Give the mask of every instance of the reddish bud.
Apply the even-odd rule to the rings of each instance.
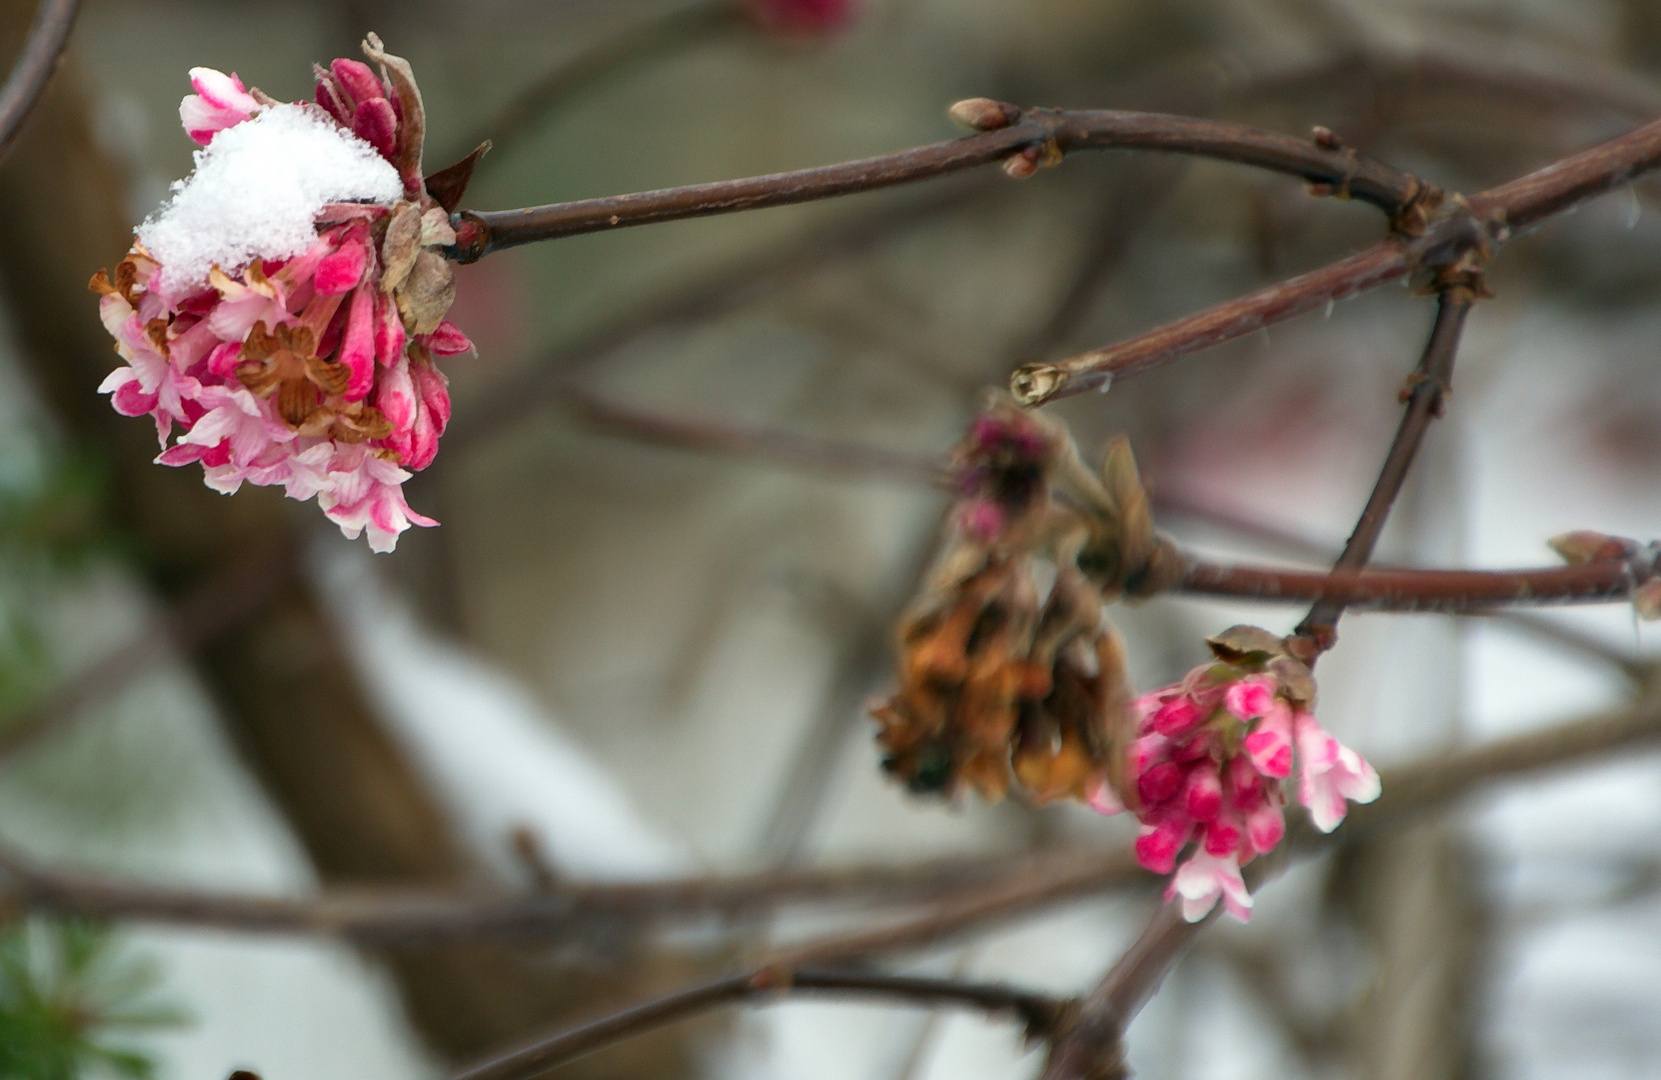
[[[1019,118],[1020,112],[1015,106],[982,97],[959,100],[949,108],[948,115],[955,122],[970,129],[980,131],[997,130],[1011,125]]]

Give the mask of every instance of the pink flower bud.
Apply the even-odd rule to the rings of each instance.
[[[348,105],[355,111],[366,102],[385,98],[385,91],[380,81],[369,67],[364,62],[340,57],[331,63],[330,70]]]
[[[1206,827],[1203,842],[1203,848],[1207,853],[1217,856],[1228,856],[1237,854],[1246,835],[1245,822],[1239,815],[1228,813],[1210,822]]]
[[[377,380],[374,403],[392,426],[395,434],[407,433],[414,427],[418,406],[418,401],[407,358],[400,357],[391,367],[383,372]]]
[[[1180,766],[1167,761],[1152,765],[1137,778],[1138,793],[1145,804],[1159,803],[1171,797],[1182,787],[1185,777]]]
[[[436,329],[422,339],[423,345],[435,355],[457,355],[473,351],[476,346],[453,324],[447,321],[441,321]]]
[[[1278,778],[1290,777],[1292,766],[1292,711],[1288,704],[1277,699],[1257,723],[1255,729],[1245,739],[1243,745],[1254,765],[1264,774]]]
[[[390,161],[396,156],[397,122],[391,103],[383,97],[359,103],[351,124],[352,131],[374,147]]]
[[[1172,822],[1145,828],[1133,845],[1138,862],[1150,871],[1161,874],[1170,873],[1174,866],[1176,857],[1188,840],[1192,832],[1192,825]]]
[[[1252,720],[1268,712],[1274,699],[1276,682],[1268,676],[1258,675],[1237,681],[1229,685],[1224,695],[1225,707],[1233,714],[1243,720]]]
[[[1206,712],[1191,696],[1184,694],[1173,698],[1164,704],[1152,717],[1152,727],[1161,734],[1174,738],[1184,735],[1202,722],[1206,717]]]
[[[383,367],[391,366],[405,354],[406,332],[392,296],[380,292],[375,298],[375,322],[374,329],[375,353],[379,364]]]
[[[1183,788],[1184,803],[1187,814],[1196,821],[1207,822],[1217,817],[1223,806],[1222,786],[1219,772],[1216,766],[1208,761],[1191,768]]]
[[[210,68],[198,67],[190,70],[191,83],[198,93],[183,98],[180,107],[180,119],[189,137],[200,145],[207,145],[218,132],[249,119],[260,107],[259,101],[247,93],[240,79],[234,74],[228,75]]]
[[[313,280],[316,293],[327,296],[344,293],[356,288],[362,278],[367,260],[367,249],[365,243],[352,238],[318,262]]]
[[[1264,803],[1247,814],[1246,819],[1247,835],[1254,849],[1260,853],[1266,853],[1278,846],[1285,833],[1284,817],[1279,807],[1268,802]]]
[[[850,24],[858,13],[858,6],[855,0],[747,0],[748,11],[753,19],[766,28],[792,35],[823,35],[843,29]]]
[[[353,293],[347,322],[338,352],[338,360],[350,369],[351,375],[344,397],[348,401],[363,400],[373,384],[375,369],[375,347],[373,327],[374,290],[368,286],[361,286]]]

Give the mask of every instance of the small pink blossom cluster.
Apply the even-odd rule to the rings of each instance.
[[[100,387],[124,416],[152,415],[163,450],[157,463],[179,466],[200,462],[208,487],[229,495],[245,483],[284,487],[289,498],[313,498],[351,539],[366,531],[373,550],[390,551],[408,526],[437,524],[408,507],[400,485],[431,462],[452,410],[446,380],[432,358],[471,351],[469,339],[443,317],[454,295],[453,271],[440,252],[455,241],[447,210],[424,190],[420,173],[421,105],[406,63],[383,53],[373,38],[365,50],[382,65],[382,77],[362,62],[339,58],[319,73],[318,105],[286,106],[245,87],[237,76],[197,67],[179,113],[187,134],[203,147],[270,110],[289,110],[284,122],[323,131],[383,171],[394,199],[324,202],[307,228],[308,207],[301,206],[301,251],[281,257],[251,257],[242,265],[212,265],[204,280],[174,273],[139,240],[112,276],[95,276],[102,318],[125,362]]]
[[[750,16],[766,28],[788,34],[806,36],[824,35],[838,31],[849,25],[858,14],[858,0],[747,0]]]
[[[1140,863],[1158,874],[1175,873],[1166,891],[1167,899],[1181,898],[1185,918],[1193,922],[1205,917],[1221,898],[1227,912],[1244,923],[1253,904],[1240,867],[1275,848],[1283,839],[1286,786],[1296,777],[1298,798],[1319,830],[1330,833],[1346,815],[1347,801],[1370,802],[1380,794],[1379,776],[1367,762],[1320,727],[1311,712],[1313,687],[1306,667],[1289,657],[1260,650],[1242,654],[1214,644],[1223,659],[1194,669],[1182,682],[1140,697],[1129,708],[1135,736],[1128,749],[1123,800],[1104,786],[1091,803],[1106,814],[1132,807],[1143,827],[1134,849]],[[1179,868],[1176,860],[1191,842],[1196,846]]]
[[[1042,424],[1037,416],[1009,408],[993,407],[975,418],[955,457],[957,483],[962,502],[957,513],[959,527],[972,539],[987,544],[1002,538],[1015,523],[1033,516],[1033,512],[1048,500],[1048,467],[1057,450],[1056,433]]]

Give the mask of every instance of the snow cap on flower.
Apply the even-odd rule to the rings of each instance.
[[[100,385],[121,414],[153,416],[166,465],[202,464],[207,486],[229,495],[244,483],[283,487],[290,498],[315,499],[349,538],[366,533],[374,551],[390,551],[405,528],[436,523],[407,507],[400,485],[431,462],[451,413],[447,382],[432,358],[472,351],[471,342],[444,318],[456,291],[453,270],[442,251],[455,242],[446,209],[460,198],[466,176],[446,169],[442,202],[426,190],[420,167],[425,113],[409,66],[370,35],[363,48],[372,64],[340,59],[319,76],[319,103],[278,103],[232,76],[201,67],[190,72],[194,93],[181,103],[181,121],[200,149],[192,176],[176,185],[170,202],[140,226],[133,248],[113,272],[94,276],[102,318],[126,363]]]
[[[1134,850],[1143,867],[1160,874],[1174,873],[1166,898],[1181,899],[1185,918],[1197,922],[1222,901],[1229,915],[1246,922],[1252,905],[1239,868],[1276,847],[1283,839],[1286,786],[1295,779],[1298,796],[1318,828],[1329,832],[1344,818],[1348,802],[1369,802],[1380,794],[1377,773],[1357,754],[1324,731],[1313,718],[1315,687],[1309,668],[1287,652],[1283,640],[1259,628],[1239,626],[1209,640],[1216,661],[1195,668],[1180,682],[1134,700],[1126,714],[1135,727],[1123,757],[1123,779],[1113,798],[1099,797],[1090,801],[1104,812],[1130,808],[1143,824]],[[1181,853],[1192,842],[1194,848],[1184,860]]]

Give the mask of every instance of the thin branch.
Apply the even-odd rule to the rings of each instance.
[[[1334,565],[1334,572],[1360,571],[1368,562],[1432,421],[1440,416],[1451,387],[1453,365],[1465,322],[1475,298],[1470,286],[1458,283],[1441,291],[1433,329],[1420,361],[1404,392],[1408,403],[1373,490],[1348,541]],[[1327,650],[1336,642],[1336,624],[1346,605],[1341,600],[1319,599],[1293,633],[1311,644],[1316,653]]]
[[[452,1080],[527,1080],[629,1037],[722,1006],[808,993],[891,1000],[926,1008],[954,1007],[976,1010],[992,1016],[1011,1016],[1021,1022],[1029,1038],[1043,1038],[1054,1029],[1067,1007],[1064,1001],[1003,985],[874,973],[762,967],[748,973],[724,977],[659,998],[532,1044],[456,1074]]]
[[[559,64],[512,97],[468,138],[459,141],[454,158],[459,159],[483,142],[490,141],[497,156],[521,142],[563,104],[604,81],[715,36],[723,30],[741,25],[741,12],[733,0],[696,0],[634,23]]]
[[[57,68],[78,15],[81,0],[43,0],[21,51],[0,91],[0,161],[7,156]]]
[[[1390,569],[1324,572],[1190,562],[1173,592],[1261,601],[1329,603],[1362,610],[1401,612],[1471,613],[1499,605],[1556,605],[1615,602],[1629,599],[1635,587],[1656,576],[1656,567],[1646,558],[1632,560],[1613,559],[1572,566],[1503,571]]]
[[[1661,164],[1661,125],[1659,121],[1470,198],[1466,204],[1450,198],[1422,234],[1406,242],[1393,236],[1352,256],[1204,310],[1109,347],[1093,350],[1059,361],[1024,365],[1011,375],[1011,390],[1023,404],[1034,405],[1108,385],[1113,379],[1141,373],[1192,353],[1254,332],[1405,277],[1415,271],[1450,265],[1469,249],[1491,249],[1592,198],[1618,188]]]
[[[1301,558],[1330,561],[1337,557],[1337,546],[1321,542],[1253,517],[1171,489],[1167,486],[1156,486],[1150,495],[1153,508],[1160,517],[1172,516],[1211,526],[1253,541],[1275,546]],[[1487,609],[1474,609],[1463,614],[1491,616],[1497,621],[1555,645],[1573,650],[1618,670],[1634,682],[1642,682],[1649,674],[1653,665],[1629,651],[1614,647],[1597,637],[1526,611]]]
[[[1308,857],[1338,842],[1427,813],[1496,780],[1515,778],[1661,738],[1661,701],[1653,696],[1633,709],[1596,716],[1384,771],[1385,796],[1371,806],[1355,808],[1340,831],[1330,837],[1303,829],[1287,839],[1283,857]],[[1036,1010],[1027,1017],[1029,1036],[1051,1037],[1053,1049],[1043,1077],[1047,1080],[1095,1080],[1120,1075],[1122,1031],[1205,924],[1183,922],[1176,905],[1162,905],[1149,925],[1103,979],[1076,1007],[1037,997],[1030,999]],[[771,989],[784,980],[778,975],[808,963],[842,962],[873,952],[937,941],[934,925],[912,939],[842,936],[779,952],[748,971],[700,985],[591,1023],[457,1076],[454,1080],[523,1080],[603,1046],[720,1005],[748,999],[761,982]],[[1020,1011],[999,986],[988,999],[978,986],[957,999],[978,1007]],[[1260,880],[1268,875],[1261,859],[1251,876]],[[1009,915],[1007,906],[983,915]],[[1132,880],[1151,880],[1139,870]]]
[[[0,850],[0,898],[36,911],[90,919],[112,919],[243,932],[323,934],[371,944],[506,937],[548,937],[571,933],[599,920],[658,925],[800,905],[912,903],[951,898],[966,890],[977,895],[982,882],[1007,890],[1013,882],[1081,880],[1080,888],[1096,886],[1123,868],[1120,852],[1073,850],[1032,855],[941,859],[900,866],[876,865],[616,884],[571,882],[532,896],[485,896],[403,891],[354,891],[302,898],[225,893],[129,882],[38,866],[16,853]]]
[[[1009,125],[907,151],[827,166],[749,178],[505,211],[462,211],[454,217],[458,238],[451,256],[465,263],[513,246],[577,234],[812,201],[925,180],[997,162],[1032,148],[1050,157],[1080,150],[1123,149],[1180,153],[1240,163],[1296,176],[1335,192],[1376,205],[1394,218],[1427,192],[1417,179],[1344,148],[1225,122],[1152,113],[1002,108]]]

